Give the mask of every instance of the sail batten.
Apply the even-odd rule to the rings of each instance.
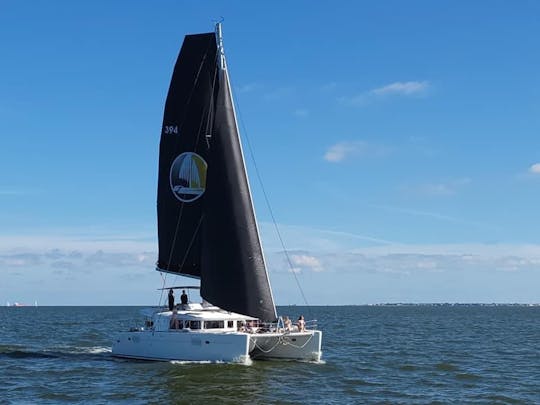
[[[270,321],[276,319],[276,311],[268,278],[250,191],[220,36],[213,33],[186,36],[174,69],[165,108],[161,139],[158,188],[158,219],[159,253],[157,270],[201,279],[201,297],[223,309]]]

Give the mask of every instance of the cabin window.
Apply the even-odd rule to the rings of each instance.
[[[233,328],[234,326],[234,321],[230,321],[232,320],[228,321],[227,326],[229,328]]]
[[[201,326],[200,321],[187,321],[188,325],[187,327],[189,327],[191,329],[201,329]]]
[[[224,321],[205,321],[204,324],[204,328],[207,329],[211,329],[224,328]]]

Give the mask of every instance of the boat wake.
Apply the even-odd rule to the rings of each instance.
[[[326,363],[327,362],[321,359],[317,360],[302,359],[288,358],[258,358],[255,360],[260,361],[282,362],[308,363],[311,364],[325,365]]]
[[[233,365],[250,366],[253,364],[253,360],[250,358],[248,358],[243,361],[225,362],[227,361],[207,361],[209,360],[201,361],[194,361],[176,360],[172,360],[168,362],[171,364],[178,365],[182,365],[205,364],[222,364]]]
[[[37,352],[29,351],[22,349],[18,348],[14,348],[10,350],[3,346],[0,350],[0,359],[4,358],[5,359],[36,359],[51,358],[55,358],[59,357],[54,354],[42,352]]]
[[[47,358],[51,359],[60,358],[78,358],[85,357],[88,359],[98,359],[102,360],[104,357],[109,357],[108,355],[111,351],[110,347],[64,347],[48,348],[40,350],[33,350],[27,347],[18,345],[0,345],[0,358],[29,359],[40,359]]]
[[[225,364],[225,362],[221,361],[185,361],[177,360],[173,360],[168,362],[171,364],[179,365],[194,364]]]
[[[96,354],[111,353],[111,347],[105,347],[97,346],[95,347],[74,347],[70,348],[70,353],[72,353],[76,354],[81,353]]]

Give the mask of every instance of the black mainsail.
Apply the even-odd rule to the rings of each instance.
[[[201,279],[201,296],[207,301],[224,309],[272,322],[277,317],[260,242],[237,125],[227,71],[222,53],[222,47],[215,33],[186,36],[174,69],[165,107],[160,146],[158,190],[158,231],[159,245],[158,270]]]
[[[193,170],[196,162],[207,161],[206,135],[212,116],[212,102],[216,72],[217,48],[214,33],[186,36],[175,66],[166,101],[160,145],[157,203],[158,209],[158,227],[159,253],[157,267],[161,270],[200,278],[201,270],[200,252],[201,248],[201,226],[203,218],[203,197],[188,193],[191,181],[189,174],[197,173],[199,180],[207,174],[205,170]]]

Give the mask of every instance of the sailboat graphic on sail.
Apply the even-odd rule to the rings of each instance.
[[[173,360],[245,362],[250,358],[281,358],[319,361],[321,356],[322,333],[314,329],[306,329],[303,324],[292,326],[278,318],[260,240],[238,129],[222,41],[221,24],[217,24],[215,32],[186,36],[176,63],[166,101],[160,147],[158,186],[158,228],[159,250],[157,271],[199,279],[202,303],[184,303],[167,309],[149,310],[145,327],[120,333],[113,343],[112,352],[114,356],[153,360]],[[189,287],[171,287],[184,290]]]
[[[195,153],[189,152],[185,152],[178,156],[172,164],[170,176],[171,188],[179,200],[185,202],[190,202],[195,200],[201,196],[205,191],[206,175],[207,165],[203,158]]]

